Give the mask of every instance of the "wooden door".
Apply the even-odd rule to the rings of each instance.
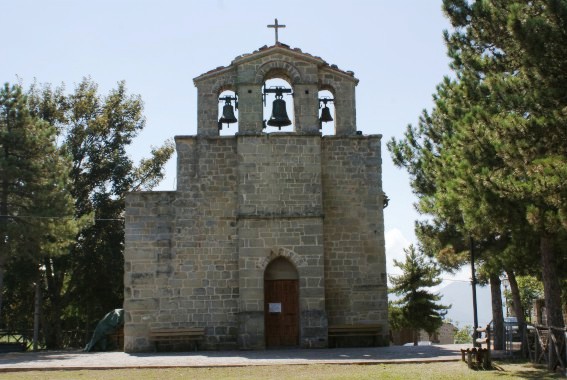
[[[264,287],[265,332],[266,342],[266,347],[275,347],[298,346],[299,338],[299,289],[298,280],[264,280]]]

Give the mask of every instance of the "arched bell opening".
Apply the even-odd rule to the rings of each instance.
[[[293,264],[285,258],[279,257],[272,261],[266,268],[264,275],[264,309],[265,339],[266,347],[291,347],[299,345],[299,276],[297,270]]]
[[[330,90],[326,89],[319,91],[318,95],[319,101],[319,122],[320,130],[322,135],[336,135],[335,122],[336,118],[334,102],[335,98],[333,94]]]
[[[230,90],[225,90],[220,93],[218,99],[219,99],[218,106],[218,121],[219,135],[224,136],[228,136],[235,135],[238,131],[238,98],[235,92]]]
[[[263,88],[264,106],[263,110],[264,132],[268,133],[279,132],[292,132],[295,130],[293,92],[291,84],[284,79],[277,77],[265,81]]]

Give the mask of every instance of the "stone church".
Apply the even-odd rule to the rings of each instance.
[[[381,135],[365,135],[357,131],[355,93],[358,80],[351,71],[344,71],[320,58],[280,43],[235,58],[229,66],[216,68],[193,79],[198,92],[196,136],[175,136],[177,155],[177,189],[173,191],[133,192],[126,197],[124,336],[125,352],[153,351],[149,335],[152,329],[202,327],[205,335],[200,347],[206,349],[259,349],[284,346],[311,348],[329,346],[328,327],[335,325],[380,324],[382,334],[375,344],[388,344],[387,297],[383,213],[384,199],[381,176]],[[263,118],[265,82],[274,78],[285,80],[291,87],[287,102],[292,111],[292,130],[283,132],[266,124]],[[238,105],[237,133],[232,136],[219,136],[219,95],[231,90]],[[323,136],[320,130],[321,91],[329,91],[333,96],[335,134]]]

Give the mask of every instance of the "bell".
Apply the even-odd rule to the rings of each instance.
[[[280,128],[284,126],[288,126],[292,124],[287,114],[285,101],[277,97],[273,102],[272,114],[270,118],[267,123],[267,125]]]
[[[237,122],[237,120],[234,114],[234,109],[232,105],[231,105],[229,101],[227,101],[223,107],[223,112],[221,117],[219,120],[219,124],[229,124]]]
[[[320,118],[320,122],[329,122],[334,120],[331,115],[330,110],[327,106],[326,103],[325,105],[322,109]]]

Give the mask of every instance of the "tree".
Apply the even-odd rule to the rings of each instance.
[[[521,219],[531,227],[532,233],[538,240],[548,317],[552,325],[562,327],[560,277],[557,272],[559,248],[558,244],[565,233],[566,221],[565,204],[566,189],[564,185],[567,172],[567,149],[562,142],[567,137],[565,108],[567,103],[567,5],[564,1],[542,0],[529,2],[495,0],[472,3],[446,0],[443,5],[456,31],[446,37],[461,92],[464,97],[463,116],[454,122],[458,123],[462,146],[469,144],[468,148],[458,147],[459,143],[452,144],[463,153],[472,182],[483,193],[490,193],[521,211]],[[503,221],[514,226],[513,218],[507,217]]]
[[[455,344],[459,344],[472,343],[473,330],[473,326],[467,325],[459,329],[457,326],[458,329],[456,333],[454,338],[454,342]]]
[[[389,300],[388,305],[388,316],[389,326],[391,331],[395,331],[400,330],[405,327],[405,321],[403,317],[402,309],[393,302]]]
[[[50,291],[53,308],[52,320],[56,320],[65,309],[70,320],[89,326],[110,310],[121,307],[123,300],[123,260],[124,234],[123,215],[125,206],[124,197],[128,191],[148,190],[156,186],[163,177],[163,168],[175,149],[170,141],[158,148],[152,148],[150,159],[144,159],[136,166],[128,156],[126,148],[144,127],[143,104],[140,97],[127,94],[125,83],[121,82],[105,98],[98,94],[98,86],[86,77],[71,94],[65,96],[63,87],[52,90],[50,86],[34,87],[30,91],[34,111],[42,118],[58,128],[63,139],[62,146],[72,160],[71,179],[71,191],[76,200],[75,211],[77,216],[94,214],[94,223],[80,231],[72,251],[72,260],[57,260]],[[52,345],[59,345],[55,336]]]
[[[424,329],[428,334],[432,335],[443,323],[443,317],[451,306],[445,306],[438,303],[440,296],[429,292],[426,288],[437,286],[442,282],[439,276],[441,272],[438,267],[412,245],[408,248],[404,250],[405,254],[405,262],[394,260],[394,265],[402,270],[402,274],[395,276],[390,274],[389,279],[392,284],[391,292],[402,297],[393,303],[400,306],[403,320],[403,324],[414,331],[414,345],[417,345],[419,330]]]
[[[68,175],[71,164],[56,143],[56,129],[31,113],[21,87],[17,85],[11,86],[6,83],[0,91],[0,284],[0,313],[2,309],[3,280],[10,258],[31,260],[35,267],[30,278],[20,279],[31,283],[40,281],[39,266],[44,258],[67,253],[80,225],[74,217],[74,201],[68,188]]]
[[[516,279],[518,286],[519,293],[518,294],[520,301],[521,308],[520,309],[522,315],[525,320],[531,321],[533,306],[535,301],[543,297],[543,287],[541,281],[532,276],[518,276]],[[507,306],[513,306],[511,302],[513,295],[511,290],[505,289],[505,297],[507,301]],[[519,316],[518,311],[514,309],[514,315]],[[519,317],[517,321],[521,321]]]
[[[516,1],[494,0],[470,2],[463,0],[445,0],[443,7],[453,26],[453,31],[444,33],[455,78],[447,78],[438,86],[433,113],[424,113],[417,128],[410,127],[403,142],[392,141],[389,147],[401,165],[412,169],[414,189],[424,194],[419,203],[423,211],[435,215],[435,225],[449,226],[456,222],[460,233],[468,232],[479,241],[503,241],[507,243],[500,252],[494,250],[489,256],[498,256],[502,269],[522,272],[526,259],[537,259],[541,264],[548,321],[553,326],[562,327],[561,285],[565,271],[566,206],[567,148],[563,142],[567,136],[567,49],[567,2],[556,0]]]
[[[30,116],[50,129],[59,142],[58,149],[66,158],[69,164],[67,181],[65,188],[72,197],[71,219],[89,218],[93,223],[81,225],[80,229],[73,232],[73,244],[68,251],[69,255],[57,255],[55,251],[41,257],[45,271],[43,313],[43,329],[48,348],[63,347],[62,331],[80,329],[86,332],[108,311],[122,306],[123,299],[124,197],[127,192],[152,189],[163,177],[163,167],[175,150],[170,140],[160,147],[152,149],[150,158],[144,159],[136,166],[125,151],[145,125],[142,102],[139,96],[128,95],[123,81],[105,97],[100,95],[96,84],[89,79],[85,79],[70,93],[66,95],[64,87],[53,88],[49,85],[32,85],[26,100],[30,111]],[[30,301],[11,300],[15,301],[11,321],[30,310]],[[31,262],[24,260],[9,263],[23,275],[27,275]],[[19,281],[9,280],[16,294],[29,294],[29,289],[20,288]]]

